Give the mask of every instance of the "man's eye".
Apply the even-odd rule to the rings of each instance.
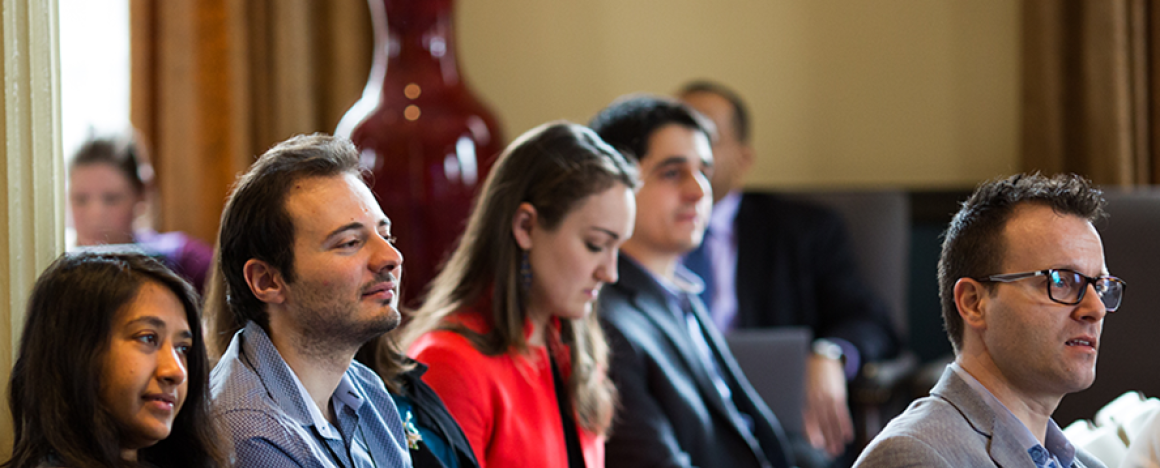
[[[1074,281],[1074,274],[1070,274],[1066,272],[1054,272],[1048,276],[1052,288],[1060,290],[1069,290],[1076,281]]]

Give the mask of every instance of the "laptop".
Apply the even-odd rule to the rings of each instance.
[[[805,403],[804,397],[805,367],[813,332],[807,327],[781,327],[779,328],[735,330],[725,337],[741,369],[751,384],[778,419],[784,429],[789,432],[803,433],[802,411]]]

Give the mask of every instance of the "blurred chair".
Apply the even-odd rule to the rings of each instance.
[[[883,190],[792,192],[786,196],[832,209],[843,217],[858,264],[859,274],[888,306],[892,314],[894,326],[902,343],[907,343],[907,308],[911,219],[909,194],[900,190],[887,189]],[[908,379],[917,368],[918,358],[904,349],[898,358],[886,361],[865,363],[859,378],[851,384],[850,396],[856,424],[856,441],[861,445],[868,443],[890,419],[900,413],[913,398]]]
[[[804,379],[805,367],[813,332],[807,327],[781,327],[777,328],[735,330],[726,336],[729,347],[747,379],[778,419],[784,429],[790,432],[803,433]]]
[[[785,194],[790,197],[832,209],[843,217],[858,263],[859,273],[877,295],[886,302],[893,316],[895,326],[902,338],[906,336],[907,293],[910,243],[910,200],[906,192],[899,190],[889,190],[793,192]]]

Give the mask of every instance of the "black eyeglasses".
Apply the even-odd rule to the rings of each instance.
[[[1002,282],[1007,283],[1034,277],[1043,276],[1047,277],[1046,285],[1048,296],[1052,301],[1067,305],[1076,305],[1082,301],[1087,290],[1087,286],[1091,284],[1108,312],[1113,312],[1117,310],[1121,303],[1126,283],[1122,280],[1113,276],[1089,277],[1069,269],[1047,269],[1033,272],[994,275],[975,279],[982,282]]]

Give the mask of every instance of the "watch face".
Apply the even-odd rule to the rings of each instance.
[[[843,358],[843,352],[841,346],[830,340],[822,338],[824,339],[818,339],[813,342],[812,349],[813,353],[822,357],[835,360],[839,360]]]

